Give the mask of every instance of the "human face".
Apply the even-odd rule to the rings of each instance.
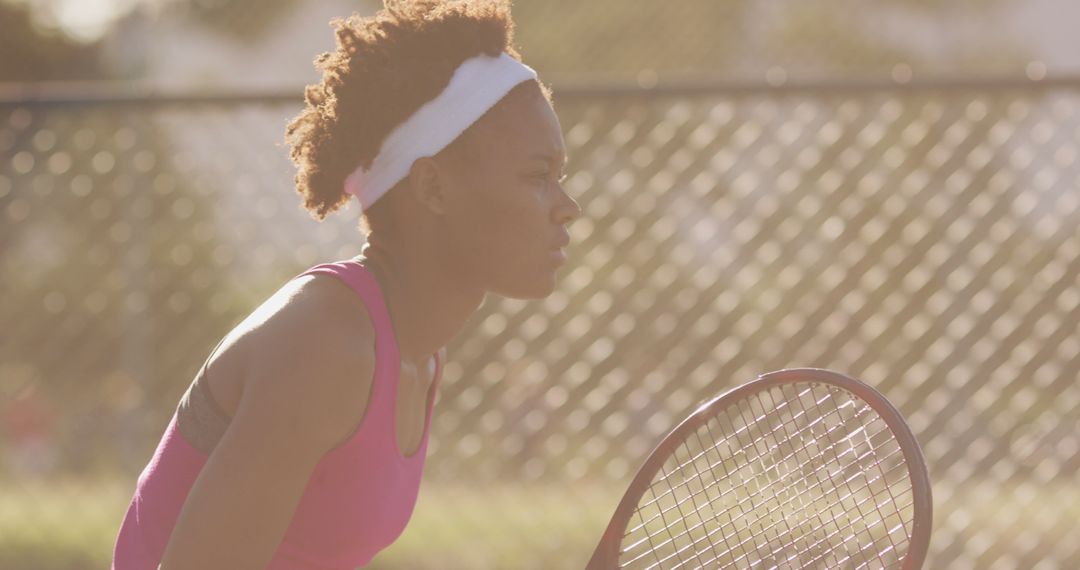
[[[473,280],[485,290],[513,298],[540,298],[552,293],[556,283],[556,271],[564,264],[569,237],[566,226],[581,215],[581,208],[562,188],[562,175],[566,160],[565,144],[557,117],[536,83],[531,81],[516,87],[449,148],[445,181],[448,201],[444,218],[448,252],[463,277]]]

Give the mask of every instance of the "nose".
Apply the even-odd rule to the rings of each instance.
[[[554,211],[555,221],[560,225],[568,225],[582,216],[582,210],[578,202],[566,193],[560,183],[558,193],[560,200]]]

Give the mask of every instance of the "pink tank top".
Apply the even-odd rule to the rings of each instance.
[[[441,354],[436,354],[436,372],[428,394],[427,413],[421,442],[414,455],[404,456],[396,442],[395,404],[401,361],[384,298],[374,277],[354,259],[317,265],[297,276],[319,273],[337,276],[354,289],[366,305],[376,331],[376,357],[374,383],[364,418],[357,431],[345,442],[326,453],[314,469],[284,537],[267,569],[272,570],[350,570],[368,563],[376,553],[393,542],[405,528],[416,502],[426,450],[433,402],[442,369]],[[178,429],[175,412],[152,458],[139,476],[134,494],[120,528],[114,551],[112,570],[156,570],[185,499],[208,456],[191,445]]]

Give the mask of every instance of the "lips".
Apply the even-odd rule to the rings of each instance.
[[[570,235],[564,231],[550,252],[550,255],[553,260],[560,264],[565,263],[567,259],[567,254],[565,249],[570,243]]]

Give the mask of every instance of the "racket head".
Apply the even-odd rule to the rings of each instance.
[[[795,368],[766,373],[705,403],[673,429],[653,450],[630,484],[589,563],[589,568],[804,567],[920,568],[927,553],[932,522],[932,497],[928,474],[920,446],[900,412],[877,390],[853,378],[827,369]],[[836,539],[859,532],[871,548],[893,549],[862,565],[867,553],[834,552]],[[851,509],[877,526],[858,529],[850,514],[840,523],[844,510]],[[814,455],[828,452],[847,459],[815,463]],[[850,550],[861,542],[841,540],[840,550]],[[883,463],[869,475],[864,472],[883,457]],[[770,434],[779,428],[788,438],[773,438]],[[815,407],[833,404],[820,414]],[[715,432],[723,428],[734,432],[724,435]]]

